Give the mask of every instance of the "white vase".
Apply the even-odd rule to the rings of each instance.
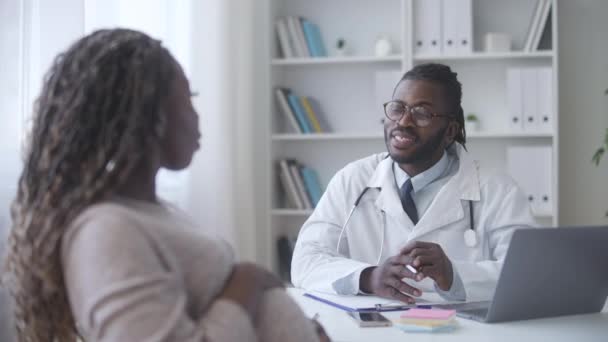
[[[468,132],[477,132],[479,129],[479,121],[465,121],[465,131]]]
[[[385,57],[390,55],[392,51],[392,45],[390,41],[387,37],[383,36],[381,36],[376,40],[375,47],[375,55],[378,57]]]

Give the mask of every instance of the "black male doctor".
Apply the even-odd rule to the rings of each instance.
[[[446,300],[489,300],[493,294],[510,239],[515,229],[536,226],[526,197],[510,177],[498,172],[486,173],[466,150],[463,111],[461,105],[462,89],[455,73],[447,66],[439,64],[423,64],[415,67],[406,73],[395,88],[392,100],[384,105],[385,116],[384,133],[388,153],[376,154],[351,163],[338,172],[332,179],[313,213],[301,229],[294,252],[291,272],[294,285],[305,289],[345,295],[372,294],[411,303],[424,293],[435,292]]]

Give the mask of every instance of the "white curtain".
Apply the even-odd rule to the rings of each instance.
[[[98,28],[122,26],[141,30],[162,40],[182,65],[191,82],[192,89],[200,94],[194,101],[201,118],[202,146],[189,170],[181,172],[160,172],[157,182],[161,195],[178,204],[193,216],[202,229],[214,231],[232,243],[238,255],[244,259],[255,260],[255,225],[252,164],[253,160],[252,118],[253,108],[253,40],[252,21],[256,7],[253,0],[57,0],[51,2],[42,0],[21,0],[25,13],[24,36],[21,40],[24,46],[22,85],[22,116],[31,113],[31,104],[40,91],[42,77],[55,55],[64,49],[77,38]],[[10,6],[19,6],[14,2],[1,2]],[[23,131],[20,127],[10,132]]]
[[[255,225],[253,183],[253,85],[253,32],[254,0],[208,0],[204,1],[193,1],[192,12],[192,87],[201,94],[194,100],[201,119],[202,147],[198,153],[191,168],[190,211],[205,229],[214,230],[232,243],[241,259],[255,260]]]

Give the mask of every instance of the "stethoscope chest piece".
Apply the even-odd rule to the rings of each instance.
[[[477,243],[477,236],[475,231],[471,229],[468,229],[464,234],[464,238],[465,244],[469,247],[475,247]]]

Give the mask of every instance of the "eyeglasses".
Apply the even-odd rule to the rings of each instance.
[[[437,117],[449,117],[449,115],[442,115],[433,113],[427,108],[421,105],[410,107],[398,101],[390,101],[383,104],[386,117],[390,120],[396,122],[400,121],[406,113],[409,113],[412,120],[417,127],[424,127],[428,126],[431,122],[432,118]]]

